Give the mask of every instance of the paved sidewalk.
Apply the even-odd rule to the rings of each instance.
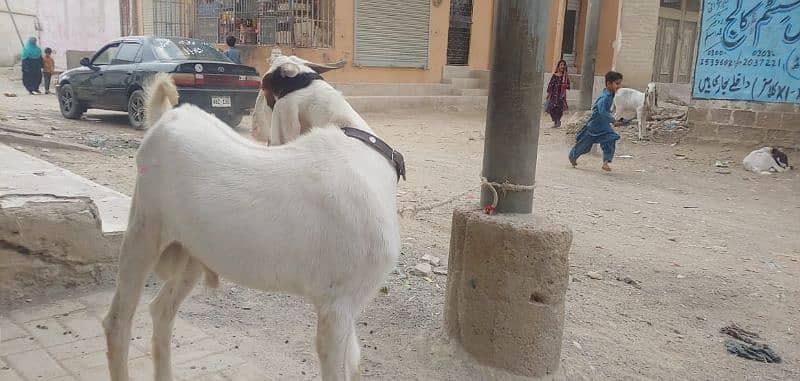
[[[62,168],[14,149],[6,145],[0,144],[0,189],[0,196],[7,196],[0,200],[2,207],[13,207],[25,202],[34,201],[40,201],[24,195],[51,195],[65,197],[91,197],[98,209],[102,222],[102,230],[104,234],[124,232],[127,226],[130,198],[125,195],[91,181]],[[22,195],[26,197],[8,197],[8,195]],[[42,197],[42,201],[48,201],[47,197]]]
[[[107,367],[105,339],[101,325],[101,320],[111,299],[112,292],[103,292],[90,295],[12,311],[6,315],[0,315],[0,381],[103,381],[109,379]],[[233,348],[226,348],[204,332],[194,327],[180,317],[176,317],[172,343],[173,367],[176,380],[209,381],[244,381],[268,379],[258,367],[233,354]],[[142,304],[137,310],[133,329],[129,365],[132,381],[153,380],[153,368],[150,350],[151,321],[146,305]]]

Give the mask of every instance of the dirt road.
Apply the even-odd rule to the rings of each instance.
[[[743,171],[740,163],[747,150],[620,141],[612,173],[602,173],[599,156],[584,156],[578,169],[571,169],[566,157],[568,146],[563,131],[543,129],[540,141],[534,210],[570,226],[574,232],[563,349],[564,379],[724,379],[800,380],[800,177],[797,171],[767,177]],[[466,380],[487,378],[451,352],[441,333],[446,276],[434,276],[431,280],[406,275],[405,269],[414,266],[425,253],[447,259],[452,206],[477,202],[483,143],[484,116],[477,114],[436,114],[392,113],[364,115],[377,132],[406,156],[409,181],[401,184],[398,197],[401,208],[428,204],[470,191],[453,203],[403,219],[404,247],[398,270],[387,279],[388,294],[379,294],[364,312],[359,325],[366,379]],[[317,361],[313,350],[314,312],[298,298],[262,293],[227,284],[218,296],[197,290],[181,311],[182,316],[260,364],[277,379],[303,379],[317,376]],[[2,124],[47,134],[49,138],[99,147],[104,154],[53,149],[19,148],[130,195],[134,181],[133,156],[142,132],[127,128],[124,114],[90,112],[86,121],[65,121],[59,115],[54,97],[21,95],[17,98],[0,97],[0,112],[6,119]],[[727,355],[719,329],[732,322],[757,332],[785,359],[782,364],[763,364]],[[619,276],[633,279],[641,288],[616,280]],[[730,168],[714,167],[717,161],[730,161]],[[602,280],[586,277],[589,271],[599,272]],[[3,91],[16,84],[5,81],[0,84]]]

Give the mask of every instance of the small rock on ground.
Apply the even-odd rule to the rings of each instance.
[[[423,262],[427,262],[433,266],[437,266],[441,263],[441,259],[438,257],[434,255],[429,254],[425,254],[421,259]]]
[[[426,277],[431,275],[433,270],[432,266],[430,264],[426,263],[419,263],[413,268],[412,268],[410,272],[412,275]]]
[[[586,276],[592,279],[599,280],[600,280],[603,278],[601,273],[596,271],[590,271],[586,273]]]
[[[448,273],[448,268],[445,266],[440,266],[433,269],[433,273],[439,275],[447,275]]]

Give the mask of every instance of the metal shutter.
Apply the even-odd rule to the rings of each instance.
[[[359,66],[421,68],[428,68],[428,60],[430,17],[430,0],[356,0],[355,14],[355,44],[354,65]]]

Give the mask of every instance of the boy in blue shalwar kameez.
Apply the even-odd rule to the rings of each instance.
[[[621,73],[611,71],[605,74],[605,81],[606,87],[593,105],[591,116],[584,127],[580,130],[576,137],[576,143],[569,153],[569,160],[573,167],[577,166],[577,160],[580,156],[589,152],[593,144],[599,144],[603,152],[603,164],[602,169],[606,171],[611,171],[609,164],[613,160],[616,142],[620,137],[611,126],[617,127],[621,123],[614,120],[611,110],[615,93],[621,87],[623,77]]]

